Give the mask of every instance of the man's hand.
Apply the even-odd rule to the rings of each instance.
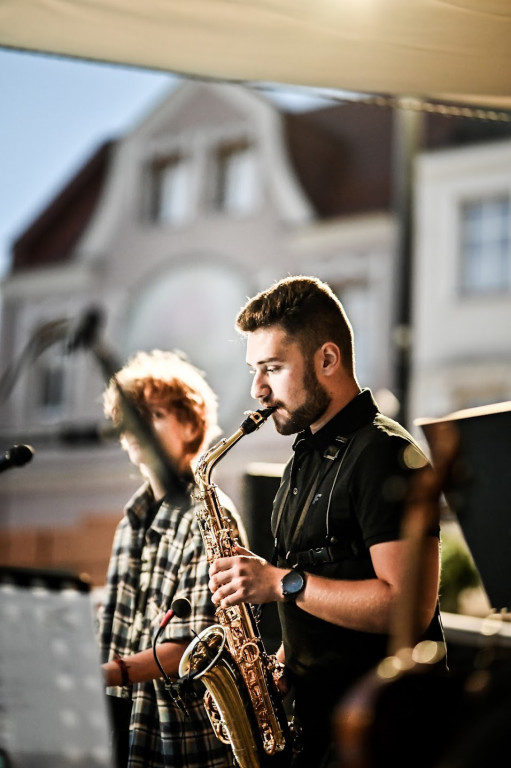
[[[259,556],[240,546],[235,546],[236,556],[221,558],[210,564],[209,574],[210,578],[209,587],[212,593],[212,599],[215,605],[224,608],[244,602],[248,603],[259,604],[282,600],[281,579],[286,571],[275,567]]]

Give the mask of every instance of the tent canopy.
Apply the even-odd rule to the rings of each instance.
[[[388,94],[468,104],[511,110],[511,3],[507,0],[185,0],[4,0],[0,4],[0,46],[168,71],[183,75],[234,81],[284,84],[376,94]]]

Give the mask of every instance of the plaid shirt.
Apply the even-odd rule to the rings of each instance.
[[[188,597],[193,610],[189,618],[183,620],[174,615],[160,637],[160,641],[189,641],[193,639],[193,631],[198,632],[215,622],[213,605],[208,587],[208,563],[193,507],[183,508],[163,501],[146,533],[145,521],[154,500],[150,487],[143,485],[126,506],[125,513],[116,530],[107,576],[106,595],[100,625],[100,641],[102,660],[108,661],[118,654],[124,657],[152,647],[153,639],[163,617],[176,597]],[[225,768],[233,765],[232,750],[217,740],[209,722],[200,691],[197,698],[186,697],[187,717],[173,701],[161,678],[135,684],[130,688],[108,688],[108,694],[132,698],[129,768]]]

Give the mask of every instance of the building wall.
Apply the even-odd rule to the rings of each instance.
[[[463,293],[460,283],[461,237],[460,210],[463,203],[493,198],[499,196],[511,198],[511,142],[506,139],[489,144],[432,152],[422,155],[417,162],[416,213],[417,222],[414,271],[413,370],[411,393],[411,411],[418,417],[438,417],[459,409],[485,404],[511,400],[511,291],[509,282],[489,291],[471,294]],[[511,259],[508,251],[508,265]]]

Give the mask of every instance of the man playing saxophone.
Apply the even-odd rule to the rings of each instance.
[[[288,277],[248,301],[235,322],[247,341],[247,362],[253,374],[251,394],[264,407],[276,408],[271,417],[280,435],[298,434],[272,509],[272,529],[277,544],[272,564],[239,547],[233,556],[217,559],[210,567],[210,587],[215,605],[225,608],[244,602],[259,604],[278,602],[283,642],[277,657],[285,663],[286,677],[294,688],[295,714],[302,731],[303,750],[294,757],[293,768],[323,768],[335,764],[331,727],[333,710],[343,694],[387,653],[392,614],[406,587],[407,542],[400,537],[405,496],[415,470],[424,458],[410,435],[398,423],[382,415],[369,389],[360,388],[355,372],[352,328],[341,304],[328,285],[313,277]],[[439,537],[437,528],[428,533],[418,613],[419,637],[443,641],[438,606],[439,568]]]

